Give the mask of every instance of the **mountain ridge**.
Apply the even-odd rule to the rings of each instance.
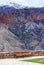
[[[22,42],[23,46],[20,47],[24,49],[28,49],[28,50],[44,50],[44,8],[23,8],[23,9],[16,9],[13,7],[13,8],[10,7],[8,8],[9,7],[5,8],[5,9],[2,7],[2,9],[0,8],[0,26],[1,24],[5,24],[6,26],[8,26],[8,30],[14,34],[15,35],[20,39],[21,42]],[[3,9],[4,9],[4,10]],[[8,37],[8,36],[7,36]]]
[[[8,7],[4,6],[2,7],[0,7],[0,22],[5,23],[3,22],[7,23],[11,23],[9,24],[14,23],[20,21],[21,22],[26,21],[24,22],[31,21],[39,21],[40,19],[40,21],[44,20],[44,8],[28,8],[18,9],[13,8],[15,7],[10,7],[6,6]]]

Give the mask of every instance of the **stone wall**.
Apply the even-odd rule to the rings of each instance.
[[[0,59],[9,58],[17,58],[24,57],[37,56],[44,56],[44,51],[20,51],[18,52],[17,50],[16,52],[6,53],[0,53]]]

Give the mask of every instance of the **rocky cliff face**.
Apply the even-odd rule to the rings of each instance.
[[[15,34],[21,41],[22,43],[23,41],[22,45],[23,43],[23,46],[20,46],[24,49],[37,50],[44,50],[44,8],[26,8],[20,9],[16,9],[12,7],[4,7],[6,8],[0,7],[0,25],[1,23],[4,24],[8,25],[8,30]]]

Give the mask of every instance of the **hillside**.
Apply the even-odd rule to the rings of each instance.
[[[21,50],[22,48],[21,49],[22,43],[20,41],[19,39],[18,41],[18,39],[13,33],[8,30],[6,25],[0,25],[0,52],[11,52],[17,50]]]
[[[44,50],[44,7],[42,8],[31,8],[25,7],[27,8],[23,8],[19,9],[21,8],[17,9],[11,6],[10,7],[8,6],[0,6],[0,25],[3,24],[7,25],[8,26],[8,30],[18,37],[21,42],[22,42],[23,46],[20,47],[24,49],[35,50]],[[8,36],[9,35],[5,36],[8,37]],[[10,38],[12,38],[11,36]],[[18,45],[19,45],[19,44],[18,43]]]

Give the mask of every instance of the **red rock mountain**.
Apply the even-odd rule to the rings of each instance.
[[[11,23],[22,22],[26,22],[36,20],[44,20],[44,8],[26,8],[22,9],[13,9],[7,10],[4,14],[3,10],[0,10],[0,23],[10,24]]]
[[[23,44],[23,46],[21,45],[20,48],[22,48],[22,49],[28,49],[28,50],[44,50],[44,8],[22,8],[22,9],[17,9],[12,7],[7,7],[7,6],[0,7],[0,32],[1,34],[0,34],[0,37],[2,41],[4,39],[4,43],[5,43],[5,40],[7,42],[7,41],[13,41],[13,38],[11,34],[8,35],[9,31],[16,35],[16,37],[18,37],[19,40],[22,42],[23,42],[22,44]],[[5,24],[11,24],[11,25],[7,25],[5,26]],[[1,23],[4,23],[1,25]],[[4,27],[3,27],[3,24],[4,24]],[[6,30],[5,28],[7,28]],[[11,37],[9,35],[11,35]],[[2,34],[2,33],[4,33]],[[2,42],[1,43],[2,44]],[[9,47],[9,45],[8,46]],[[3,31],[2,30],[3,30]],[[2,32],[1,31],[2,31]],[[8,32],[7,32],[8,31]],[[19,34],[20,33],[20,34]],[[12,40],[11,40],[12,39]],[[11,42],[10,42],[11,43]],[[5,44],[4,44],[5,45]],[[18,44],[19,45],[19,44]],[[2,46],[1,46],[2,47]],[[2,48],[1,49],[2,49]]]

